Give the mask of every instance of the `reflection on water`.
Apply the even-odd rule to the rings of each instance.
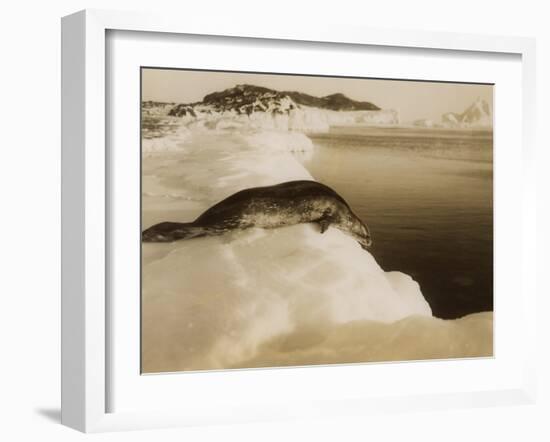
[[[374,243],[371,251],[385,270],[398,270],[409,274],[417,280],[435,315],[444,318],[455,318],[470,313],[493,309],[493,261],[492,194],[493,190],[492,133],[488,132],[388,128],[333,128],[330,133],[312,136],[317,149],[312,158],[301,159],[315,179],[332,187],[344,197],[358,216],[366,222],[373,235]]]

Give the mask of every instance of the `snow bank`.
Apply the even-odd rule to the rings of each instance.
[[[435,319],[416,282],[400,272],[384,272],[369,253],[360,248],[355,240],[333,227],[321,235],[317,226],[310,223],[270,230],[256,229],[236,231],[217,237],[202,238],[166,244],[144,243],[142,258],[142,363],[145,372],[152,372],[361,361],[419,359],[430,357],[455,357],[490,354],[492,350],[492,315],[472,316],[459,321],[443,321]],[[143,163],[143,228],[162,221],[191,221],[216,202],[244,188],[274,184],[290,180],[313,179],[289,151],[310,146],[303,134],[219,133],[211,131],[185,138],[185,150],[144,157]]]
[[[185,149],[185,144],[188,143],[191,138],[192,134],[190,130],[181,124],[172,132],[162,137],[148,138],[142,138],[142,152],[146,153],[151,152],[161,152],[180,151]]]
[[[275,152],[279,151],[298,152],[313,152],[314,148],[313,143],[307,136],[299,132],[262,131],[260,132],[255,132],[244,136],[247,143],[252,148]]]
[[[269,108],[249,114],[239,114],[233,110],[220,112],[213,110],[210,106],[196,105],[193,110],[180,117],[166,117],[170,122],[172,129],[163,135],[160,131],[155,132],[152,137],[145,136],[142,142],[142,152],[176,152],[184,149],[194,134],[215,136],[219,134],[242,134],[248,144],[257,149],[272,149],[276,151],[306,152],[311,153],[314,145],[305,134],[329,132],[331,126],[344,125],[380,125],[397,124],[399,120],[398,114],[391,110],[369,111],[335,111],[304,106],[296,107],[284,106],[286,103],[279,103],[279,107],[285,110],[275,112]],[[153,107],[143,110],[148,117],[163,116],[165,108]],[[144,132],[144,136],[152,134]]]
[[[258,348],[254,357],[236,364],[231,368],[258,367],[296,366],[304,365],[393,361],[402,361],[475,357],[487,357],[492,355],[493,312],[475,313],[456,320],[444,320],[423,316],[411,316],[390,324],[373,321],[354,321],[342,324],[326,324],[322,327],[314,327],[301,326],[288,333],[282,333],[265,342]]]
[[[258,147],[253,138],[247,140],[247,134],[207,132],[193,132],[190,141],[182,144],[183,149],[150,154],[145,152],[142,164],[143,208],[142,215],[143,229],[161,221],[172,220],[188,221],[194,219],[211,206],[226,197],[245,188],[269,185],[292,180],[312,178],[287,148],[269,149]],[[262,138],[262,134],[258,134],[258,140]],[[288,137],[282,135],[283,141]],[[150,245],[145,243],[144,249]]]
[[[143,365],[146,371],[160,371],[172,360],[174,370],[217,368],[239,365],[244,359],[257,357],[257,347],[277,335],[288,334],[303,327],[324,330],[333,326],[359,320],[395,321],[414,314],[430,315],[430,309],[413,280],[403,275],[398,284],[393,284],[371,255],[367,253],[353,240],[338,230],[331,229],[321,236],[318,227],[307,224],[271,230],[255,229],[234,232],[221,237],[185,241],[176,247],[157,247],[157,253],[143,267],[143,326],[147,331],[143,343],[146,354]]]

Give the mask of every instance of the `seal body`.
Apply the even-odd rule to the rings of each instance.
[[[328,186],[314,181],[291,181],[275,185],[245,189],[230,196],[208,209],[194,221],[189,223],[163,222],[146,229],[142,234],[142,242],[168,242],[205,236],[220,235],[231,230],[255,227],[268,229],[304,223],[318,223],[322,234],[331,226],[339,229],[355,238],[363,248],[369,247],[372,242],[368,228],[353,212],[344,199]]]

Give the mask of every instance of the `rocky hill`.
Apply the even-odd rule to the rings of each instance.
[[[399,123],[398,112],[391,110],[382,110],[373,103],[354,100],[340,93],[318,97],[295,91],[279,91],[254,85],[242,84],[225,90],[208,94],[199,102],[178,104],[171,107],[167,114],[171,117],[179,117],[191,129],[225,130],[241,128],[292,131],[311,133],[328,131],[331,126],[342,125],[393,125]]]
[[[239,115],[250,115],[255,112],[267,112],[275,114],[284,114],[303,106],[338,111],[381,110],[377,106],[369,102],[354,101],[343,94],[338,93],[321,97],[317,97],[294,91],[280,91],[258,86],[243,84],[222,91],[209,94],[200,102],[176,105],[170,110],[169,115],[174,116],[196,116],[198,112],[233,112]]]

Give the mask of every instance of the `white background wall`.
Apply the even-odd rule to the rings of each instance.
[[[191,20],[194,14],[226,16],[227,20],[244,15],[250,19],[304,25],[312,21],[346,23],[376,27],[533,36],[538,39],[538,142],[539,201],[546,206],[539,211],[539,271],[546,275],[548,236],[542,229],[550,224],[548,214],[548,174],[544,167],[548,160],[549,137],[547,132],[550,68],[550,16],[543,1],[527,0],[512,2],[465,0],[458,2],[422,0],[360,1],[340,0],[331,2],[287,0],[257,1],[235,0],[217,1],[67,0],[49,1],[13,0],[4,3],[0,15],[2,65],[0,69],[0,190],[1,194],[0,291],[0,441],[45,440],[65,441],[82,440],[85,436],[59,425],[60,291],[60,215],[60,17],[85,7],[136,10],[169,10],[182,15],[182,21]],[[550,332],[546,321],[549,302],[541,295],[539,329],[540,369],[540,402],[533,406],[384,415],[316,422],[303,422],[110,434],[92,436],[95,440],[110,441],[189,440],[193,441],[270,440],[400,440],[457,441],[461,440],[534,441],[550,440],[549,344]],[[540,282],[539,293],[549,295],[549,284]]]

